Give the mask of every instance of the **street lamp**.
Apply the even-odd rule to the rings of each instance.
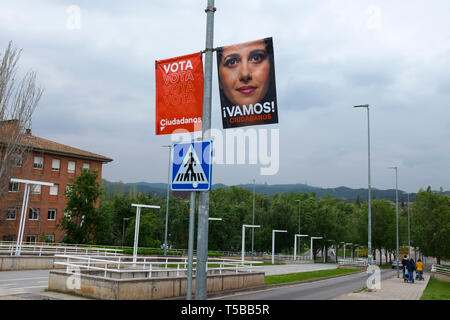
[[[244,264],[245,250],[245,229],[246,227],[253,228],[257,228],[261,226],[259,225],[251,225],[243,224],[242,227],[242,250],[241,254],[242,260],[242,264]]]
[[[311,238],[310,254],[310,259],[313,260],[313,240],[316,239],[323,239],[323,237],[311,237],[310,240]]]
[[[17,238],[15,255],[20,256],[22,247],[24,230],[26,222],[26,216],[28,208],[29,198],[30,192],[32,185],[36,185],[47,186],[51,187],[55,185],[53,183],[45,182],[30,180],[25,180],[21,179],[11,178],[10,182],[17,183],[24,183],[25,185],[24,195],[19,224],[18,236]]]
[[[295,234],[294,239],[294,260],[296,260],[297,246],[297,237],[307,237],[308,235]],[[299,256],[301,253],[301,249],[299,249]],[[299,240],[299,245],[300,243],[300,238]]]
[[[133,266],[135,266],[137,256],[138,240],[139,234],[139,230],[140,218],[141,208],[153,208],[160,209],[160,206],[150,205],[136,204],[132,204],[132,207],[136,207],[137,209],[136,213],[135,232],[134,240],[133,255]]]
[[[252,225],[256,224],[255,223],[255,179],[253,179],[253,202],[252,219]],[[252,228],[252,258],[254,255],[254,228]]]
[[[125,226],[125,221],[127,221],[131,219],[129,218],[123,218],[123,226],[122,241],[122,248],[124,244],[124,240]]]
[[[286,230],[272,230],[272,264],[274,264],[275,245],[275,233],[279,232],[283,232],[284,233],[288,231]]]
[[[370,153],[370,117],[369,106],[370,105],[367,104],[363,105],[358,105],[353,107],[356,108],[366,108],[367,110],[368,134],[368,278],[370,278],[372,274],[372,270],[371,266],[372,264],[372,260],[371,247],[372,249],[371,240],[371,180]]]
[[[410,255],[410,204],[409,193],[407,193],[408,203],[408,258],[412,257]]]
[[[167,254],[167,244],[168,224],[168,219],[169,203],[170,183],[171,160],[171,155],[172,145],[164,145],[161,147],[167,147],[169,150],[168,172],[167,192],[166,208],[165,227],[165,233],[164,252],[164,256],[168,255]]]
[[[397,278],[399,278],[399,265],[398,261],[399,257],[399,238],[398,219],[398,177],[397,173],[398,169],[397,167],[388,167],[395,170],[396,184],[396,258]]]
[[[298,234],[302,233],[301,232],[301,220],[300,216],[301,210],[300,212],[301,208],[301,200],[299,199],[300,200],[296,200],[299,204],[299,209],[298,226]],[[299,255],[301,251],[300,239],[299,240]]]

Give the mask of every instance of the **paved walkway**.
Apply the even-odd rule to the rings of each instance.
[[[335,300],[420,300],[421,297],[428,283],[430,276],[429,272],[424,275],[425,280],[421,281],[415,280],[414,283],[405,283],[401,277],[397,279],[397,275],[381,281],[381,288],[370,292],[366,290],[360,292],[345,294],[332,299]]]

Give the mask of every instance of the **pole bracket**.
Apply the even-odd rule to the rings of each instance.
[[[206,8],[205,11],[206,13],[210,12],[214,13],[216,11],[216,7],[210,7],[210,6]]]
[[[212,52],[214,52],[218,50],[215,48],[206,48],[206,49],[201,51],[202,55],[203,54],[209,51]]]

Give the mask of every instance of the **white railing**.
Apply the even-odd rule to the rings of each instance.
[[[67,254],[87,255],[106,256],[114,256],[121,255],[122,250],[113,248],[91,247],[86,247],[75,245],[46,244],[26,244],[21,246],[21,255],[46,256],[50,255]],[[0,255],[7,255],[14,256],[16,249],[16,243],[10,243],[2,242],[0,245]]]
[[[441,265],[435,264],[433,264],[431,270],[431,272],[436,272],[448,275],[449,277],[450,275],[450,266]]]
[[[163,276],[179,276],[187,272],[188,262],[188,258],[164,257],[138,257],[134,263],[132,256],[122,256],[110,257],[102,259],[97,257],[88,256],[68,255],[55,255],[55,258],[65,259],[65,261],[57,261],[53,264],[66,266],[66,273],[73,273],[74,270],[87,271],[102,271],[100,276],[106,278],[115,276],[112,274],[129,273],[147,273],[147,278],[155,277],[155,274],[162,271],[169,271]],[[242,265],[241,260],[229,259],[208,259],[207,266],[207,271],[221,274],[225,272],[250,272],[255,271],[254,264],[263,263],[259,261],[246,261]],[[193,270],[195,273],[195,266]]]
[[[366,266],[368,265],[368,261],[367,258],[350,258],[346,259],[338,258],[338,264],[341,265],[351,265],[362,266]],[[373,264],[377,264],[379,263],[375,260],[373,260],[372,262]]]

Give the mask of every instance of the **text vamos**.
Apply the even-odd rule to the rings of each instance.
[[[223,117],[226,118],[230,117],[247,116],[266,114],[271,113],[275,111],[275,105],[274,101],[270,102],[264,102],[263,104],[259,103],[239,106],[232,106],[223,108]]]

